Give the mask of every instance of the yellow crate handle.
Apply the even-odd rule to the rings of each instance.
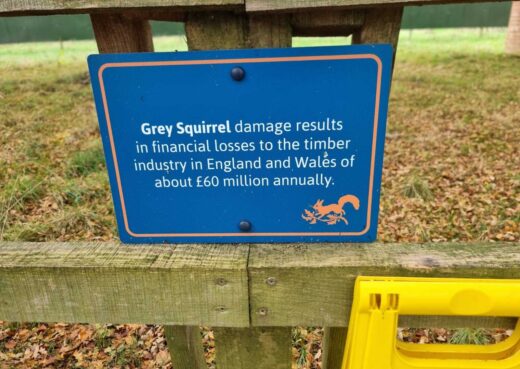
[[[520,324],[515,330],[512,337],[496,345],[421,345],[398,342],[397,335],[398,315],[488,316],[503,317],[520,317],[520,280],[495,280],[373,277],[358,277],[355,288],[354,297],[342,369],[520,369]]]

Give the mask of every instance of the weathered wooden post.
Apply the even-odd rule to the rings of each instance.
[[[186,33],[189,50],[236,49],[261,47],[290,47],[292,43],[291,26],[287,15],[248,15],[244,13],[224,12],[198,12],[188,13],[186,17]],[[291,367],[291,327],[260,327],[258,328],[214,328],[217,360],[219,368],[226,369],[248,369],[253,365],[259,369],[286,369]]]
[[[99,51],[101,53],[145,52],[150,52],[154,50],[151,29],[148,19],[135,18],[126,13],[116,13],[114,14],[91,14],[91,20]]]
[[[353,43],[391,43],[396,50],[398,40],[403,8],[398,6],[393,8],[343,11],[317,11],[307,13],[255,15],[227,13],[194,13],[187,15],[186,30],[189,48],[193,50],[203,50],[223,48],[264,47],[290,47],[293,32],[299,35],[314,36],[345,36],[353,34]],[[290,368],[290,358],[285,348],[290,341],[290,328],[276,330],[265,328],[260,332],[256,329],[216,329],[216,335],[218,362],[225,368],[249,368],[248,357],[261,368]],[[325,327],[323,368],[340,369],[346,335],[346,328]],[[257,358],[252,355],[254,351],[248,347],[261,347],[267,336],[271,345],[279,342],[278,349],[270,351],[269,360],[265,360],[266,355],[259,349]],[[253,311],[253,314],[264,315],[269,314],[268,307],[261,311]]]

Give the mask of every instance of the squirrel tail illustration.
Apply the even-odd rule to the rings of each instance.
[[[358,210],[360,205],[360,203],[359,198],[353,195],[344,195],[339,199],[338,204],[339,206],[343,207],[344,204],[349,203],[353,205],[354,209]]]

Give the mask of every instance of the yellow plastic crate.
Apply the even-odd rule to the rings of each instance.
[[[397,338],[398,315],[485,316],[520,317],[520,280],[492,280],[383,277],[358,277],[356,285],[342,369],[520,369],[520,328],[518,324],[512,336],[503,342],[492,345],[422,345],[400,342]]]

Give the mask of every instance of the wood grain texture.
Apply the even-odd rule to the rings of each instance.
[[[249,48],[286,47],[290,47],[292,42],[292,36],[289,16],[285,15],[251,15],[239,14],[232,12],[194,12],[187,15],[185,27],[189,50],[234,49]]]
[[[233,12],[194,12],[188,14],[186,19],[185,28],[188,46],[189,50],[232,49],[247,48],[247,18]]]
[[[153,52],[154,48],[151,27],[148,20],[134,18],[121,14],[93,14],[90,16],[99,52],[104,53],[146,52]]]
[[[176,22],[185,22],[185,13],[182,9],[174,8],[144,8],[138,9],[134,8],[132,9],[124,10],[125,16],[136,19],[151,20],[163,21]]]
[[[432,4],[474,2],[474,0],[282,0],[161,0],[66,0],[1,0],[0,5],[0,15],[25,15],[48,14],[87,13],[109,11],[115,11],[123,9],[140,8],[155,8],[162,7],[175,8],[187,10],[192,9],[214,9],[218,8],[222,10],[232,8],[239,10],[244,9],[248,12],[263,12],[290,11],[320,8],[351,8],[363,6],[380,6]]]
[[[21,15],[44,14],[89,13],[108,11],[115,11],[123,9],[142,8],[155,8],[162,7],[182,9],[199,9],[219,7],[244,7],[244,0],[137,0],[65,0],[2,0],[0,3],[0,15]]]
[[[291,47],[292,37],[290,22],[290,17],[286,15],[250,15],[228,12],[215,12],[211,13],[188,13],[185,27],[189,50],[229,49],[275,47]],[[214,329],[215,340],[216,360],[218,369],[291,369],[291,327],[261,328],[218,328]]]
[[[0,247],[0,320],[15,321],[122,323],[149,323],[171,325],[206,325],[218,327],[281,326],[318,326],[341,327],[347,326],[355,278],[359,275],[370,275],[489,278],[520,278],[520,243],[459,244],[317,244],[132,246],[94,243],[19,243],[1,242]],[[419,320],[417,325],[406,316],[408,326],[453,326],[448,319],[440,317]],[[482,326],[484,319],[456,318],[458,324]],[[510,326],[511,320],[498,319],[493,321],[494,326]]]
[[[403,7],[397,7],[393,8],[379,8],[369,9],[365,11],[365,18],[362,26],[358,32],[354,33],[353,40],[353,44],[391,43],[394,49],[394,56],[397,47],[403,11]]]
[[[291,15],[291,23],[294,36],[348,36],[363,25],[365,20],[365,10],[338,10],[334,11],[317,9],[313,11],[297,12]]]
[[[217,369],[291,369],[291,327],[263,327],[261,328],[214,328],[216,357]]]
[[[197,326],[165,326],[164,329],[167,345],[170,352],[173,369],[207,369],[206,361],[205,360],[200,328]]]
[[[322,346],[322,369],[341,369],[343,356],[344,355],[347,333],[347,328],[343,327],[325,327],[324,330],[324,336]]]
[[[443,3],[454,3],[475,2],[471,0],[282,0],[246,0],[246,12],[262,12],[285,11],[291,11],[308,9],[327,8],[351,8],[363,6],[379,6],[412,5],[440,4]],[[501,0],[493,0],[496,1],[503,1]]]
[[[252,324],[256,326],[314,326],[347,327],[355,279],[358,275],[436,277],[509,278],[520,278],[520,243],[459,244],[379,244],[331,244],[251,245],[248,270],[249,274],[251,314]],[[477,318],[466,318],[465,323],[469,326],[479,326],[487,319]],[[437,326],[443,327],[445,323],[450,323],[450,319],[439,317],[434,320]],[[511,320],[498,319],[493,322],[498,326],[510,324]],[[261,314],[259,308],[266,309],[267,314]],[[408,320],[408,324],[413,324],[413,320]]]
[[[0,243],[0,320],[17,321],[119,323],[148,323],[174,325],[249,326],[247,273],[246,269],[248,247],[241,245],[194,245],[158,246],[144,245],[136,246],[90,243]]]
[[[249,27],[248,28],[248,37],[247,46],[253,48],[287,47],[292,47],[292,32],[289,15],[283,14],[259,15],[255,14],[248,16]]]

